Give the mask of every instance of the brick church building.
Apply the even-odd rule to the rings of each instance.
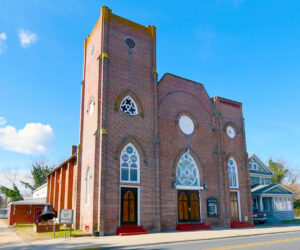
[[[174,230],[182,225],[199,225],[205,228],[212,226],[222,226],[229,227],[233,223],[252,223],[251,195],[244,122],[241,103],[220,97],[210,98],[202,84],[168,73],[158,80],[156,69],[156,30],[154,26],[143,26],[113,14],[109,8],[101,7],[101,15],[92,32],[85,41],[82,89],[81,95],[80,140],[74,177],[73,208],[75,212],[76,226],[90,232],[99,231],[101,235],[115,234],[122,226],[131,225],[143,226],[146,231]]]

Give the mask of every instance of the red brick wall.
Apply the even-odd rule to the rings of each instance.
[[[48,187],[49,187],[47,195],[47,202],[52,205],[58,213],[58,217],[61,209],[73,209],[75,212],[75,216],[77,213],[75,200],[76,196],[72,194],[76,191],[76,185],[74,188],[74,182],[75,182],[74,178],[77,177],[72,173],[76,172],[77,168],[76,162],[76,158],[74,155],[60,166],[56,168],[53,172],[48,175]],[[75,219],[74,224],[78,227]]]
[[[85,106],[93,94],[100,105],[95,108],[95,112],[91,116],[84,112],[83,121],[82,165],[81,202],[81,228],[89,227],[90,231],[99,229],[102,234],[115,234],[120,221],[119,214],[120,179],[119,170],[119,152],[128,142],[132,142],[139,152],[141,163],[140,186],[141,193],[140,198],[141,223],[149,230],[153,230],[155,225],[154,216],[153,195],[154,191],[153,186],[154,164],[153,160],[154,148],[154,98],[156,89],[154,83],[157,77],[152,73],[155,68],[155,40],[150,33],[156,31],[151,27],[146,28],[114,15],[108,9],[102,8],[102,20],[94,29],[89,39],[86,47],[85,86]],[[145,117],[139,115],[133,117],[114,110],[115,103],[120,95],[127,90],[133,91],[140,101],[139,111],[144,110]],[[85,205],[86,172],[87,166],[91,167],[94,186],[90,193],[92,197],[89,205]],[[137,48],[130,52],[123,41],[127,36],[133,37],[137,44]],[[96,58],[102,53],[107,53],[108,58]],[[95,45],[96,56],[92,56],[90,50]],[[105,43],[100,43],[101,35],[105,37]],[[107,130],[107,136],[101,133],[102,129]]]
[[[231,154],[236,155],[239,171],[242,218],[250,215],[250,203],[246,200],[249,195],[249,175],[246,163],[246,148],[242,113],[239,103],[237,108],[225,103],[221,104],[217,99],[210,99],[202,85],[170,74],[165,75],[157,87],[156,64],[156,40],[155,27],[149,26],[145,27],[115,15],[107,7],[102,7],[101,16],[89,37],[85,40],[84,61],[84,70],[82,86],[80,128],[80,141],[78,165],[74,174],[76,217],[81,229],[91,232],[99,230],[101,234],[114,234],[120,222],[120,184],[120,154],[125,145],[130,142],[137,148],[140,158],[140,183],[136,185],[140,190],[140,224],[150,231],[158,231],[162,229],[175,229],[177,221],[177,191],[171,185],[175,179],[177,162],[187,147],[191,148],[191,153],[198,165],[202,185],[206,181],[209,189],[200,191],[202,221],[212,225],[228,226],[230,222],[229,188],[227,164],[227,156]],[[140,115],[130,116],[119,111],[119,103],[122,99],[123,93],[130,93],[138,105]],[[182,113],[191,115],[196,125],[194,133],[189,136],[183,135],[178,126],[178,119]],[[206,199],[209,195],[218,198],[220,214],[218,218],[207,218]],[[229,140],[224,128],[228,121],[234,123],[240,132],[234,140]],[[86,205],[86,178],[88,166],[91,170],[91,179],[90,202]],[[134,38],[137,45],[135,50],[129,50],[123,41],[129,36]],[[95,104],[93,115],[88,114],[90,100],[94,100]]]
[[[238,169],[239,187],[240,188],[231,190],[238,190],[240,195],[241,220],[245,222],[245,215],[251,223],[252,219],[252,204],[249,172],[248,165],[248,157],[246,145],[245,133],[244,120],[242,112],[242,104],[229,100],[222,98],[218,97],[214,99],[215,105],[214,107],[218,114],[217,116],[219,120],[220,124],[221,143],[221,147],[224,151],[223,160],[225,168],[225,172],[227,179],[226,181],[229,183],[228,176],[228,161],[232,156],[237,164]],[[226,128],[229,124],[236,130],[236,135],[233,139],[227,136]],[[225,202],[229,203],[230,197],[228,195],[230,191],[228,183],[226,193],[228,194],[225,196]],[[226,215],[230,217],[230,210],[228,210]]]
[[[99,73],[99,62],[98,58],[101,52],[101,21],[98,21],[90,36],[85,40],[84,59],[84,72],[83,76],[81,117],[80,138],[79,161],[79,166],[77,175],[79,179],[76,180],[80,182],[80,190],[77,190],[79,200],[77,201],[77,205],[80,209],[80,228],[84,228],[87,224],[93,232],[93,227],[97,227],[97,217],[93,218],[97,212],[98,204],[98,190],[97,186],[98,180],[97,175],[99,171],[98,167],[96,167],[96,162],[98,158],[96,155],[96,145],[97,123],[99,118],[97,114],[100,112]],[[90,198],[90,204],[85,204],[86,199],[85,195],[86,191],[86,177],[88,166],[91,170],[91,191],[89,192]],[[89,104],[92,99],[95,104],[92,115],[88,114]]]
[[[200,183],[201,187],[206,181],[209,189],[200,191],[201,203],[201,213],[203,222],[210,224],[217,224],[216,218],[207,218],[206,203],[206,198],[212,196],[218,198],[217,187],[217,177],[213,153],[215,145],[214,144],[212,126],[212,113],[211,102],[204,88],[201,84],[190,81],[169,74],[165,74],[159,84],[159,93],[158,97],[159,113],[158,119],[159,129],[160,153],[160,167],[161,207],[162,229],[175,229],[177,220],[177,189],[172,187],[172,181],[176,181],[176,170],[178,162],[183,153],[185,153],[187,148],[190,148],[191,153],[198,166],[200,177]],[[193,121],[195,125],[194,132],[190,135],[186,135],[180,130],[178,122],[182,114],[189,116]]]
[[[9,225],[18,224],[30,224],[35,223],[35,214],[34,214],[36,209],[40,209],[41,207],[41,205],[10,205],[9,208],[9,216],[8,221]]]

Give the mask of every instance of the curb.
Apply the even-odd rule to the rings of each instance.
[[[79,250],[84,249],[90,249],[88,250],[97,249],[105,249],[124,248],[129,248],[141,246],[160,245],[166,244],[179,243],[187,241],[189,242],[202,241],[207,241],[220,239],[237,238],[252,236],[263,235],[268,235],[285,233],[298,232],[300,231],[300,228],[299,230],[295,230],[280,232],[273,232],[261,234],[262,233],[257,233],[245,235],[226,236],[222,237],[210,238],[194,239],[188,240],[172,241],[168,241],[151,243],[144,243],[125,246],[121,245],[114,245],[103,247],[99,247],[83,248],[79,248]]]

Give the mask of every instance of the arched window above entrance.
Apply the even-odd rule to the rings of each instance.
[[[197,165],[192,156],[188,153],[184,153],[181,157],[178,163],[176,173],[176,187],[200,187],[200,179],[198,170]]]
[[[238,174],[237,165],[234,159],[234,158],[231,157],[228,162],[228,166],[229,178],[230,188],[237,188],[239,187],[238,180]]]
[[[121,153],[120,162],[120,181],[122,182],[126,182],[139,183],[139,178],[140,160],[138,152],[131,142],[124,147],[124,148]]]

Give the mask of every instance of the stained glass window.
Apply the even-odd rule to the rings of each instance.
[[[131,115],[137,115],[138,113],[138,108],[135,102],[131,96],[126,96],[121,102],[120,106],[120,110],[124,113]]]
[[[198,172],[197,166],[193,158],[189,153],[184,153],[186,154],[183,154],[178,163],[176,174],[176,186],[185,186],[200,187],[199,173]]]
[[[120,168],[121,182],[139,182],[139,172],[140,162],[138,153],[136,149],[133,145],[134,144],[128,143],[122,151],[121,153],[120,162]]]
[[[230,158],[228,162],[228,168],[229,176],[230,188],[238,188],[238,175],[237,166],[235,160],[232,158]]]

